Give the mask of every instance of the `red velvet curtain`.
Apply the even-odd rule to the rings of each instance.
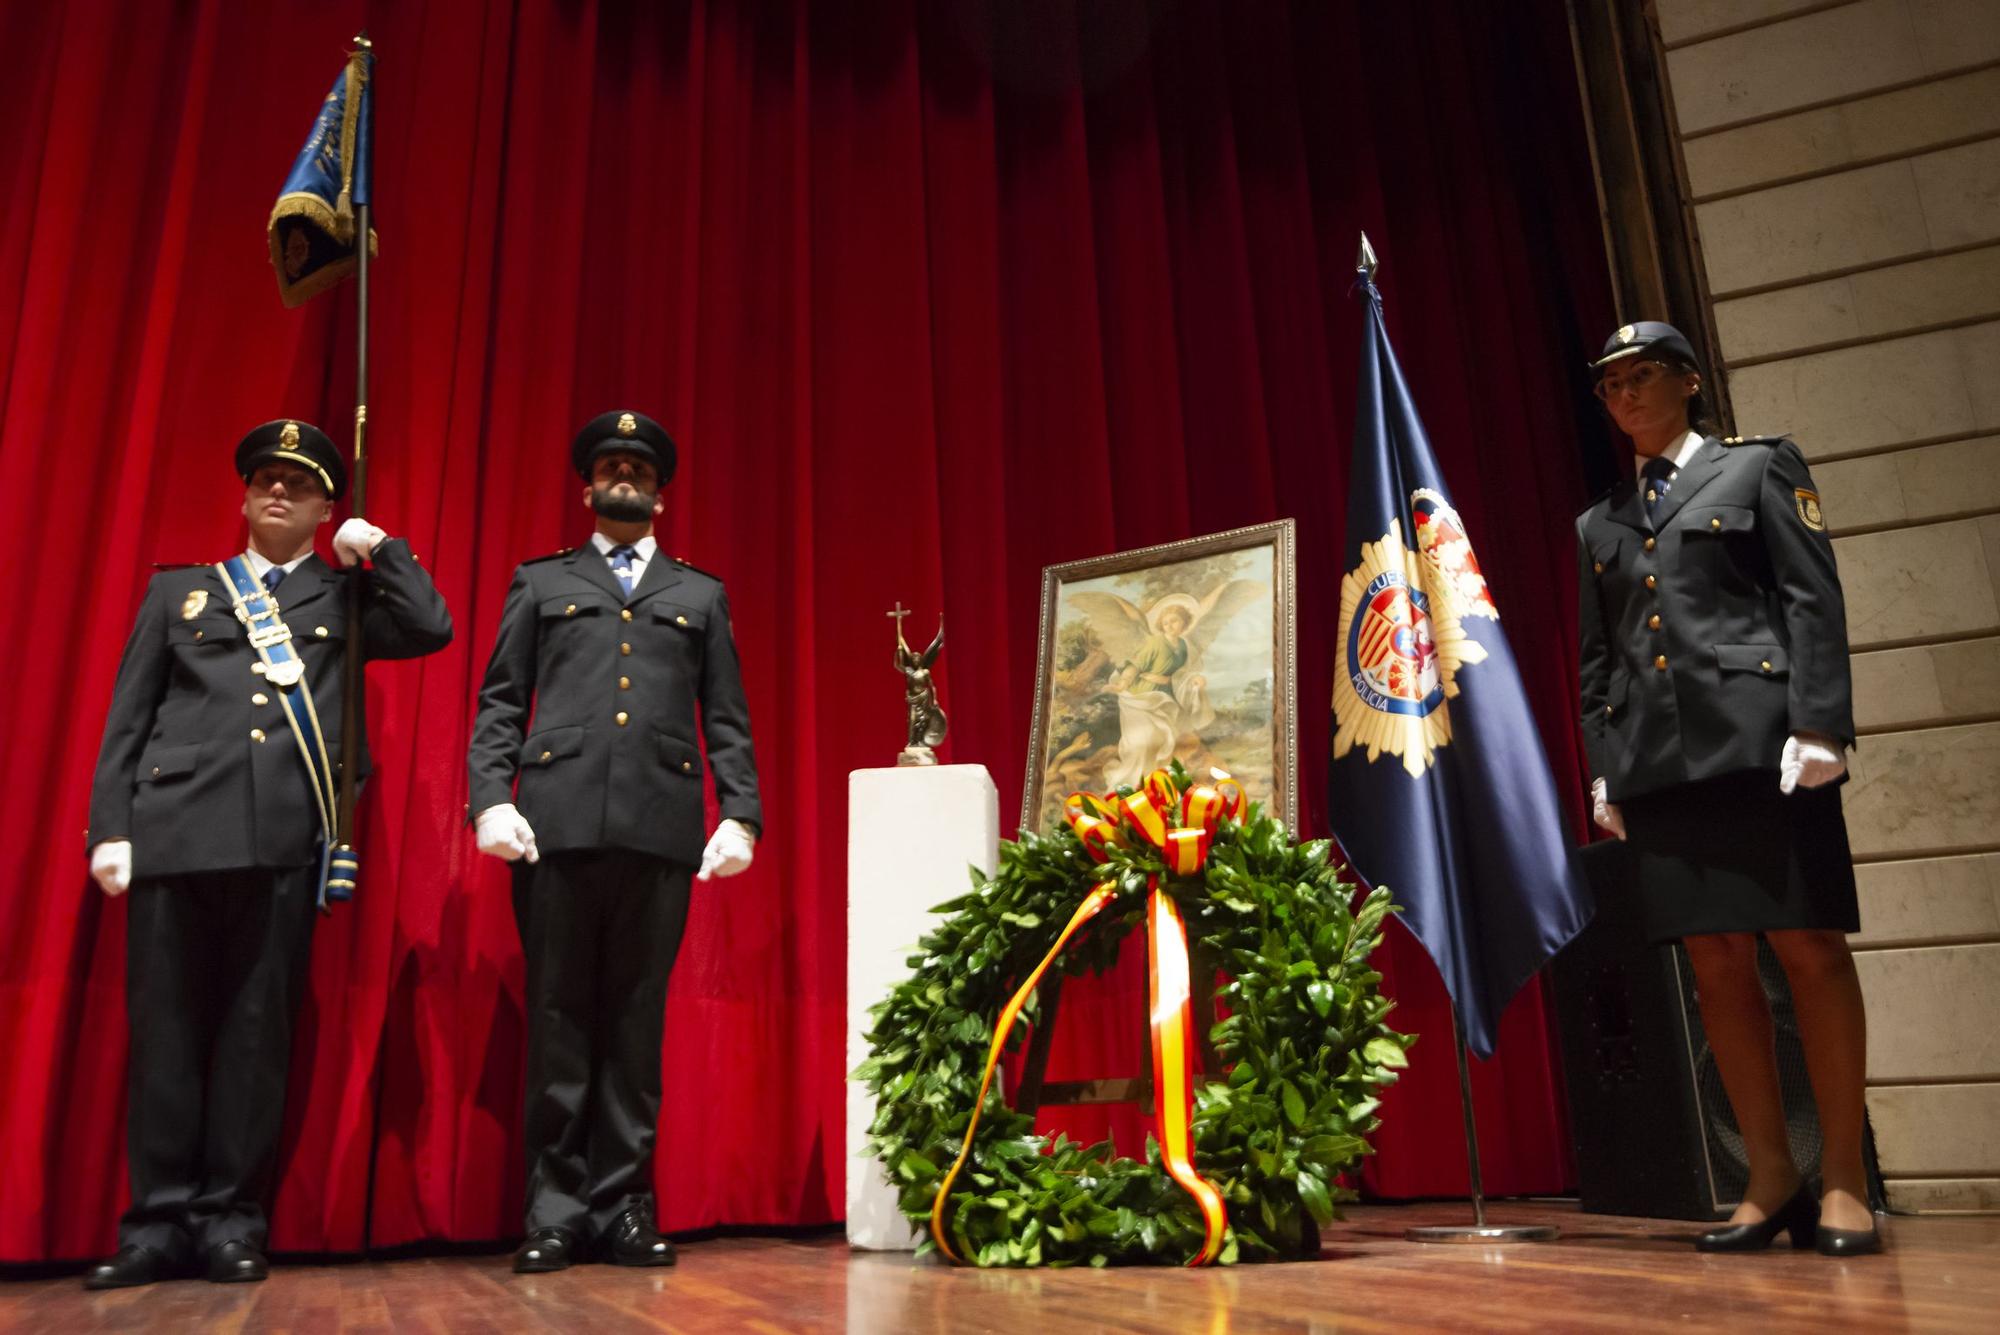
[[[662,541],[730,584],[770,821],[754,870],[699,892],[669,999],[659,1171],[665,1226],[822,1223],[841,1212],[845,773],[891,759],[902,730],[885,608],[948,616],[946,760],[987,764],[1011,813],[1023,772],[1042,565],[1288,515],[1299,520],[1301,767],[1308,832],[1322,833],[1329,657],[1359,315],[1347,293],[1359,229],[1382,250],[1389,321],[1527,673],[1558,773],[1577,790],[1567,519],[1583,500],[1577,368],[1609,309],[1564,19],[1559,5],[1162,2],[629,4],[573,0],[126,4],[0,6],[0,199],[0,545],[7,798],[0,821],[0,1261],[101,1253],[123,1202],[124,907],[88,885],[80,836],[99,731],[121,642],[153,561],[211,561],[243,541],[229,448],[247,425],[283,414],[314,419],[345,442],[352,398],[352,289],[285,311],[267,267],[262,220],[352,32],[365,24],[378,48],[371,519],[411,539],[454,610],[458,638],[444,654],[371,671],[378,774],[364,804],[362,897],[320,923],[295,1052],[273,1244],[327,1251],[516,1232],[520,1205],[521,966],[501,867],[477,856],[463,822],[463,744],[510,567],[589,531],[565,448],[576,422],[613,404],[652,412],[683,444]],[[1390,1196],[1462,1192],[1464,1169],[1447,1012],[1428,961],[1398,935],[1383,962],[1404,1025],[1427,1036],[1388,1108],[1369,1185]],[[1558,1191],[1572,1178],[1544,995],[1531,990],[1509,1015],[1501,1057],[1474,1072],[1490,1191]],[[1142,988],[1130,972],[1070,990],[1052,1075],[1121,1075],[1137,1062]],[[1138,1117],[1069,1112],[1065,1127],[1137,1137]]]

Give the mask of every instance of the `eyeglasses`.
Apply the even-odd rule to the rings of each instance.
[[[1593,392],[1602,400],[1606,401],[1623,392],[1643,393],[1662,378],[1670,373],[1670,368],[1658,362],[1646,361],[1635,365],[1621,377],[1616,379],[1609,375],[1599,380],[1593,388]]]

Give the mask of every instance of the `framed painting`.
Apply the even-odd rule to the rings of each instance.
[[[1146,774],[1176,758],[1198,777],[1218,768],[1238,778],[1249,797],[1296,830],[1297,814],[1294,581],[1295,523],[1286,520],[1050,567],[1043,572],[1036,692],[1021,827],[1044,832],[1061,819],[1063,799],[1074,791],[1137,786]]]

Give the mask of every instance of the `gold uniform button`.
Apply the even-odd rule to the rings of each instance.
[[[1658,498],[1657,491],[1649,488],[1646,494],[1646,499],[1649,503],[1656,502]]]
[[[631,686],[631,682],[629,676],[621,676],[619,679],[619,688],[622,690],[629,690]]]
[[[1660,629],[1661,623],[1661,617],[1657,614],[1653,614],[1648,621],[1648,625],[1649,629],[1656,630]]]
[[[1655,576],[1649,574],[1645,578],[1644,583],[1649,590],[1657,587],[1657,580]]]
[[[1604,712],[1607,717],[1612,715],[1614,711],[1613,706],[1609,705],[1605,705]]]
[[[1596,562],[1594,565],[1594,573],[1601,574],[1604,569],[1603,562]]]
[[[629,622],[633,620],[633,614],[630,608],[621,609],[620,615],[622,620]]]
[[[316,637],[324,638],[328,636],[329,632],[327,628],[323,625],[314,627],[314,633]]]
[[[682,770],[685,772],[691,772],[692,762],[688,760],[684,760],[681,765]]]
[[[1762,671],[1768,673],[1773,670],[1772,663],[1768,660],[1763,660],[1760,665]]]
[[[156,766],[151,769],[151,776],[157,778],[161,773],[161,768]]]
[[[624,711],[619,711],[615,716],[615,722],[621,727],[626,726],[629,720],[629,715]]]
[[[1719,530],[1722,526],[1722,522],[1718,516],[1717,518],[1711,518],[1711,530]]]
[[[630,655],[632,652],[632,647],[629,642],[621,642],[620,647],[620,651],[621,655]]]
[[[263,692],[257,692],[252,695],[251,700],[252,704],[258,706],[262,706],[269,703],[269,699]]]
[[[251,739],[255,742],[261,743],[266,740],[266,735],[263,730],[259,729],[253,728],[249,734]]]
[[[1656,549],[1657,544],[1656,539],[1652,537],[1648,537],[1644,543],[1644,550],[1650,552]]]
[[[1668,666],[1668,661],[1666,655],[1660,655],[1655,657],[1654,664],[1656,670],[1665,670]]]
[[[573,616],[577,610],[577,606],[573,603],[566,605],[564,616]]]
[[[552,751],[544,750],[539,757],[539,762],[546,764],[552,760]]]
[[[203,640],[205,631],[198,629],[194,633],[193,638],[198,641]]]
[[[681,615],[677,615],[675,619],[677,625],[685,626],[688,624],[685,616]]]

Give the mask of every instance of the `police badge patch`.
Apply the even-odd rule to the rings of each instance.
[[[1826,527],[1824,521],[1819,499],[1816,493],[1808,489],[1798,488],[1795,492],[1795,508],[1802,523],[1807,527],[1817,532],[1826,532]]]
[[[181,608],[182,620],[191,620],[200,615],[204,609],[209,595],[206,590],[197,588],[187,593]]]
[[[1406,772],[1419,778],[1452,735],[1447,701],[1459,693],[1455,678],[1459,667],[1485,660],[1487,650],[1465,634],[1458,609],[1463,593],[1445,574],[1443,565],[1404,547],[1400,521],[1393,521],[1381,542],[1363,544],[1360,563],[1343,578],[1333,705],[1337,723],[1332,755],[1340,760],[1357,745],[1365,747],[1371,764],[1383,751],[1399,757]]]

